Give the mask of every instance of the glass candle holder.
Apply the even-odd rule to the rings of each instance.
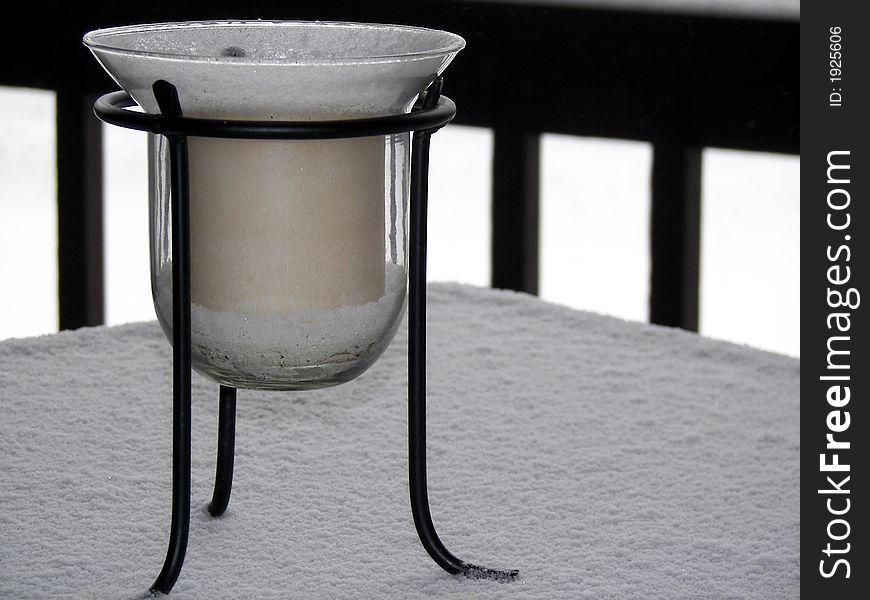
[[[194,369],[218,383],[234,387],[282,390],[317,388],[349,381],[370,367],[389,344],[403,315],[407,287],[406,240],[411,135],[405,134],[333,140],[249,140],[189,137],[192,362]],[[184,116],[215,119],[302,121],[333,120],[385,116],[409,111],[415,99],[465,44],[461,37],[445,32],[404,26],[316,22],[222,21],[142,25],[89,32],[84,41],[103,66],[146,112],[159,112],[150,86],[159,79],[176,86]],[[169,150],[166,138],[152,134],[149,145],[150,210],[152,290],[157,317],[168,338],[172,339],[172,265],[170,211]]]

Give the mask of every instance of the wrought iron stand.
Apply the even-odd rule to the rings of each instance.
[[[232,121],[187,118],[183,116],[176,88],[166,81],[156,81],[152,88],[162,114],[154,115],[124,110],[136,104],[126,92],[120,91],[102,96],[95,104],[95,112],[100,119],[111,124],[165,136],[170,143],[173,318],[173,440],[172,508],[169,545],[163,568],[150,589],[152,594],[168,594],[176,582],[184,561],[189,531],[191,476],[191,352],[189,186],[187,136],[257,139],[321,139],[358,137],[413,132],[411,174],[409,277],[409,350],[408,397],[410,501],[414,523],[422,545],[436,563],[451,574],[506,580],[514,579],[519,571],[490,569],[465,562],[453,555],[442,543],[435,530],[429,507],[426,464],[426,247],[429,147],[431,135],[455,117],[455,103],[440,94],[443,80],[439,77],[429,87],[410,113],[377,118],[313,122]],[[223,514],[228,505],[232,484],[234,449],[236,389],[221,385],[215,487],[209,511],[214,517]]]

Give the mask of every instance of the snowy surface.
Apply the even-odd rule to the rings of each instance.
[[[374,598],[553,599],[797,598],[799,594],[799,361],[686,333],[575,311],[523,295],[455,285],[433,285],[429,294],[429,442],[430,492],[434,522],[449,549],[467,561],[520,569],[521,580],[513,583],[468,580],[447,575],[426,556],[415,536],[406,493],[405,327],[372,370],[350,384],[317,392],[283,393],[239,391],[235,488],[227,515],[215,521],[204,512],[213,482],[217,386],[195,376],[193,395],[193,506],[188,557],[172,597],[182,599]],[[160,569],[165,551],[169,515],[171,351],[156,322],[0,342],[0,598],[139,598]]]

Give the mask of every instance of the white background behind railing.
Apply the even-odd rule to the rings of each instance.
[[[799,195],[799,157],[709,149],[704,152],[702,227],[701,334],[799,357]],[[546,300],[627,319],[647,321],[649,285],[649,185],[652,148],[646,143],[545,135],[541,147],[541,296]],[[54,97],[52,93],[0,87],[0,277],[4,283],[0,295],[0,339],[57,332],[57,283],[54,143]],[[429,280],[447,280],[486,286],[489,278],[491,132],[452,125],[433,137],[430,180]],[[105,126],[105,193],[106,315],[108,324],[154,319],[149,286],[145,134]]]

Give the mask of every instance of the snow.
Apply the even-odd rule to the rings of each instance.
[[[323,390],[293,393],[239,391],[235,487],[226,516],[214,520],[205,513],[213,478],[217,399],[217,386],[195,375],[193,393],[193,506],[187,561],[171,597],[179,599],[378,598],[535,599],[794,598],[799,595],[799,360],[671,330],[554,306],[526,295],[438,283],[429,292],[429,483],[433,517],[446,546],[466,561],[520,570],[520,580],[509,584],[448,576],[426,556],[415,535],[407,499],[405,326],[377,364],[353,383]],[[0,342],[0,598],[140,598],[159,571],[165,551],[169,516],[171,351],[156,322],[148,322]]]
[[[375,361],[389,343],[404,308],[408,278],[404,266],[387,261],[384,266],[384,296],[362,304],[349,304],[332,308],[309,307],[266,314],[225,310],[212,310],[191,301],[191,348],[193,365],[200,371],[214,375],[217,380],[229,385],[277,390],[310,388],[311,381],[326,380],[342,381],[349,378],[348,372],[361,370]],[[172,330],[171,266],[159,273],[156,294],[168,339]],[[289,378],[299,385],[285,385]]]

